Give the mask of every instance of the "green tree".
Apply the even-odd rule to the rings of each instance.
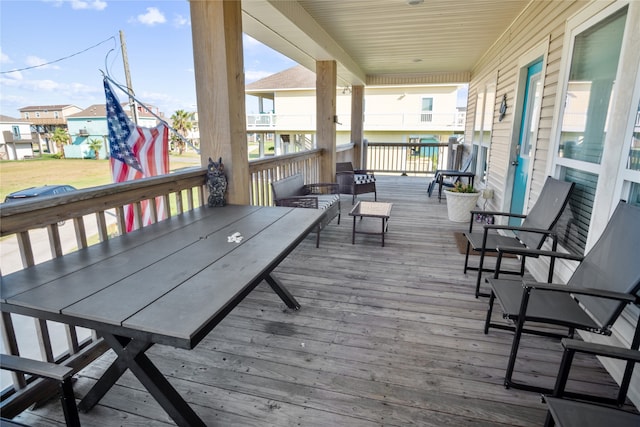
[[[61,158],[64,158],[64,153],[63,146],[69,143],[70,139],[66,129],[62,128],[56,128],[51,138],[51,139],[55,144],[58,150],[58,154],[59,154]]]
[[[186,111],[182,110],[177,110],[171,117],[172,123],[172,127],[177,131],[185,138],[187,134],[193,127],[194,113],[190,113]],[[184,140],[176,136],[172,136],[172,142],[173,140],[180,156],[184,151],[186,149]]]
[[[94,152],[96,161],[97,160],[99,160],[99,151],[102,147],[102,143],[101,139],[93,138],[89,140],[89,144],[88,145],[90,149]]]

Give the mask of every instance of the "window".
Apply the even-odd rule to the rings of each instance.
[[[490,83],[484,85],[478,92],[476,102],[476,106],[474,123],[472,157],[473,155],[473,171],[476,173],[477,181],[486,184],[488,165],[489,148],[490,146],[495,104],[496,96],[496,88],[495,83]]]
[[[12,130],[13,138],[14,140],[18,140],[21,139],[19,126],[12,126]]]
[[[25,119],[29,119],[30,118],[29,113],[30,112],[25,112]]]
[[[433,98],[422,98],[422,107],[421,122],[424,123],[429,123],[433,121]]]
[[[53,114],[55,119],[58,119],[59,117],[59,113],[58,111],[54,111]]]
[[[35,116],[36,118],[40,118],[40,112],[35,112]]]
[[[621,126],[612,119],[611,110],[614,103],[615,87],[622,50],[622,44],[628,8],[623,7],[602,12],[602,18],[577,23],[568,32],[572,40],[570,61],[563,91],[563,103],[560,107],[559,134],[555,161],[560,178],[575,183],[575,188],[558,227],[559,239],[565,248],[576,253],[585,253],[592,216],[596,210],[596,188],[603,175],[619,172],[606,170],[601,164],[606,149],[617,149],[604,145],[612,125]],[[628,160],[631,164],[634,151],[633,146]],[[602,206],[598,211],[603,212],[609,208]]]

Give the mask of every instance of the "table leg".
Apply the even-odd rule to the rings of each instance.
[[[439,175],[438,184],[438,201],[441,202],[442,195],[443,179],[444,178],[442,174]]]
[[[270,273],[264,278],[267,282],[275,292],[290,309],[298,310],[301,306],[289,291],[274,277]]]
[[[385,243],[385,233],[386,229],[385,225],[385,218],[382,218],[382,228],[381,232],[382,240],[382,247],[384,247]]]
[[[144,353],[148,349],[154,344],[117,336],[103,332],[104,339],[119,356],[113,364],[98,381],[81,402],[82,407],[91,407],[111,388],[126,369],[130,370],[178,426],[207,426],[205,424]],[[107,375],[117,363],[118,365],[108,377]],[[112,374],[116,374],[120,373],[115,378]]]
[[[353,219],[352,237],[352,244],[355,244],[356,225],[356,217],[354,214]]]

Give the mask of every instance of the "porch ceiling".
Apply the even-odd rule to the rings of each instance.
[[[428,0],[413,6],[406,0],[306,0],[291,1],[269,0],[243,0],[243,31],[281,53],[314,71],[316,60],[337,60],[339,84],[394,84],[460,82],[468,81],[473,66],[525,8],[532,0]]]

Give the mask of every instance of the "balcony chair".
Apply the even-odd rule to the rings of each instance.
[[[548,411],[545,427],[550,427],[556,425],[560,427],[593,427],[600,426],[635,427],[640,426],[640,414],[622,410],[617,407],[599,405],[565,398],[565,388],[569,375],[572,362],[576,352],[597,356],[619,359],[631,364],[640,363],[640,351],[633,350],[599,344],[589,343],[577,340],[563,339],[562,343],[564,350],[561,366],[552,396],[543,396],[543,400],[547,403]]]
[[[475,293],[476,298],[480,296],[488,296],[488,294],[480,292],[482,272],[493,272],[494,269],[484,267],[485,253],[490,252],[497,252],[498,246],[514,246],[524,248],[540,249],[547,237],[552,237],[552,249],[556,251],[557,243],[556,235],[552,230],[559,219],[570,197],[574,184],[548,177],[536,202],[528,214],[474,210],[471,211],[469,231],[464,233],[467,241],[464,269],[465,275],[467,270],[478,271]],[[521,226],[486,224],[482,232],[473,232],[474,217],[477,214],[523,218]],[[478,267],[469,267],[469,255],[471,250],[478,252],[480,257]],[[502,273],[524,275],[526,257],[522,256],[519,271],[502,271]],[[509,231],[509,235],[498,234],[497,230]]]
[[[640,207],[620,202],[599,239],[585,256],[544,250],[499,246],[495,276],[488,280],[491,290],[484,330],[486,335],[490,327],[515,331],[504,382],[505,386],[546,393],[551,389],[515,382],[512,378],[519,346],[523,332],[560,338],[565,337],[572,338],[576,329],[609,336],[613,325],[627,304],[640,305],[640,264],[638,260],[638,243],[640,239]],[[522,256],[543,256],[551,259],[547,283],[541,283],[499,278],[500,265],[503,255],[509,253]],[[552,283],[554,260],[558,258],[580,262],[566,285]],[[504,318],[515,322],[515,327],[501,323],[497,324],[490,322],[495,299],[500,303]],[[623,377],[617,403],[622,404],[630,381],[633,366],[628,364]],[[640,342],[640,318],[631,343],[631,350],[638,350]],[[569,329],[565,336],[559,332],[548,331],[549,325]],[[536,329],[525,329],[526,322],[536,322]]]
[[[354,170],[351,162],[341,162],[336,164],[336,181],[339,186],[339,194],[352,194],[352,204],[354,204],[356,196],[361,194],[374,192],[374,201],[377,201],[376,180],[373,172],[365,170],[359,169]]]
[[[454,187],[455,184],[463,178],[467,178],[469,180],[469,184],[474,185],[475,174],[468,171],[472,162],[472,156],[469,156],[465,161],[461,168],[457,170],[453,169],[448,169],[436,170],[433,180],[429,183],[428,190],[428,195],[430,198],[436,185],[438,186],[438,200],[440,201],[442,197],[442,187]],[[456,151],[462,153],[461,149]]]
[[[55,382],[58,384],[58,390],[66,425],[70,427],[80,427],[80,422],[72,385],[73,368],[62,365],[25,358],[13,355],[0,354],[0,366],[2,370],[26,374],[36,377]],[[2,405],[3,410],[2,416],[12,417],[13,419],[15,408],[7,409],[7,402],[12,400],[21,394],[20,390],[16,394],[4,401]],[[0,425],[21,425],[10,420],[2,418]]]
[[[338,190],[338,184],[332,183],[326,183],[304,184],[303,175],[298,173],[271,183],[274,205],[279,206],[322,209],[326,212],[315,228],[316,236],[316,247],[319,247],[320,235],[320,231],[337,216],[337,222],[340,223],[340,196]]]

